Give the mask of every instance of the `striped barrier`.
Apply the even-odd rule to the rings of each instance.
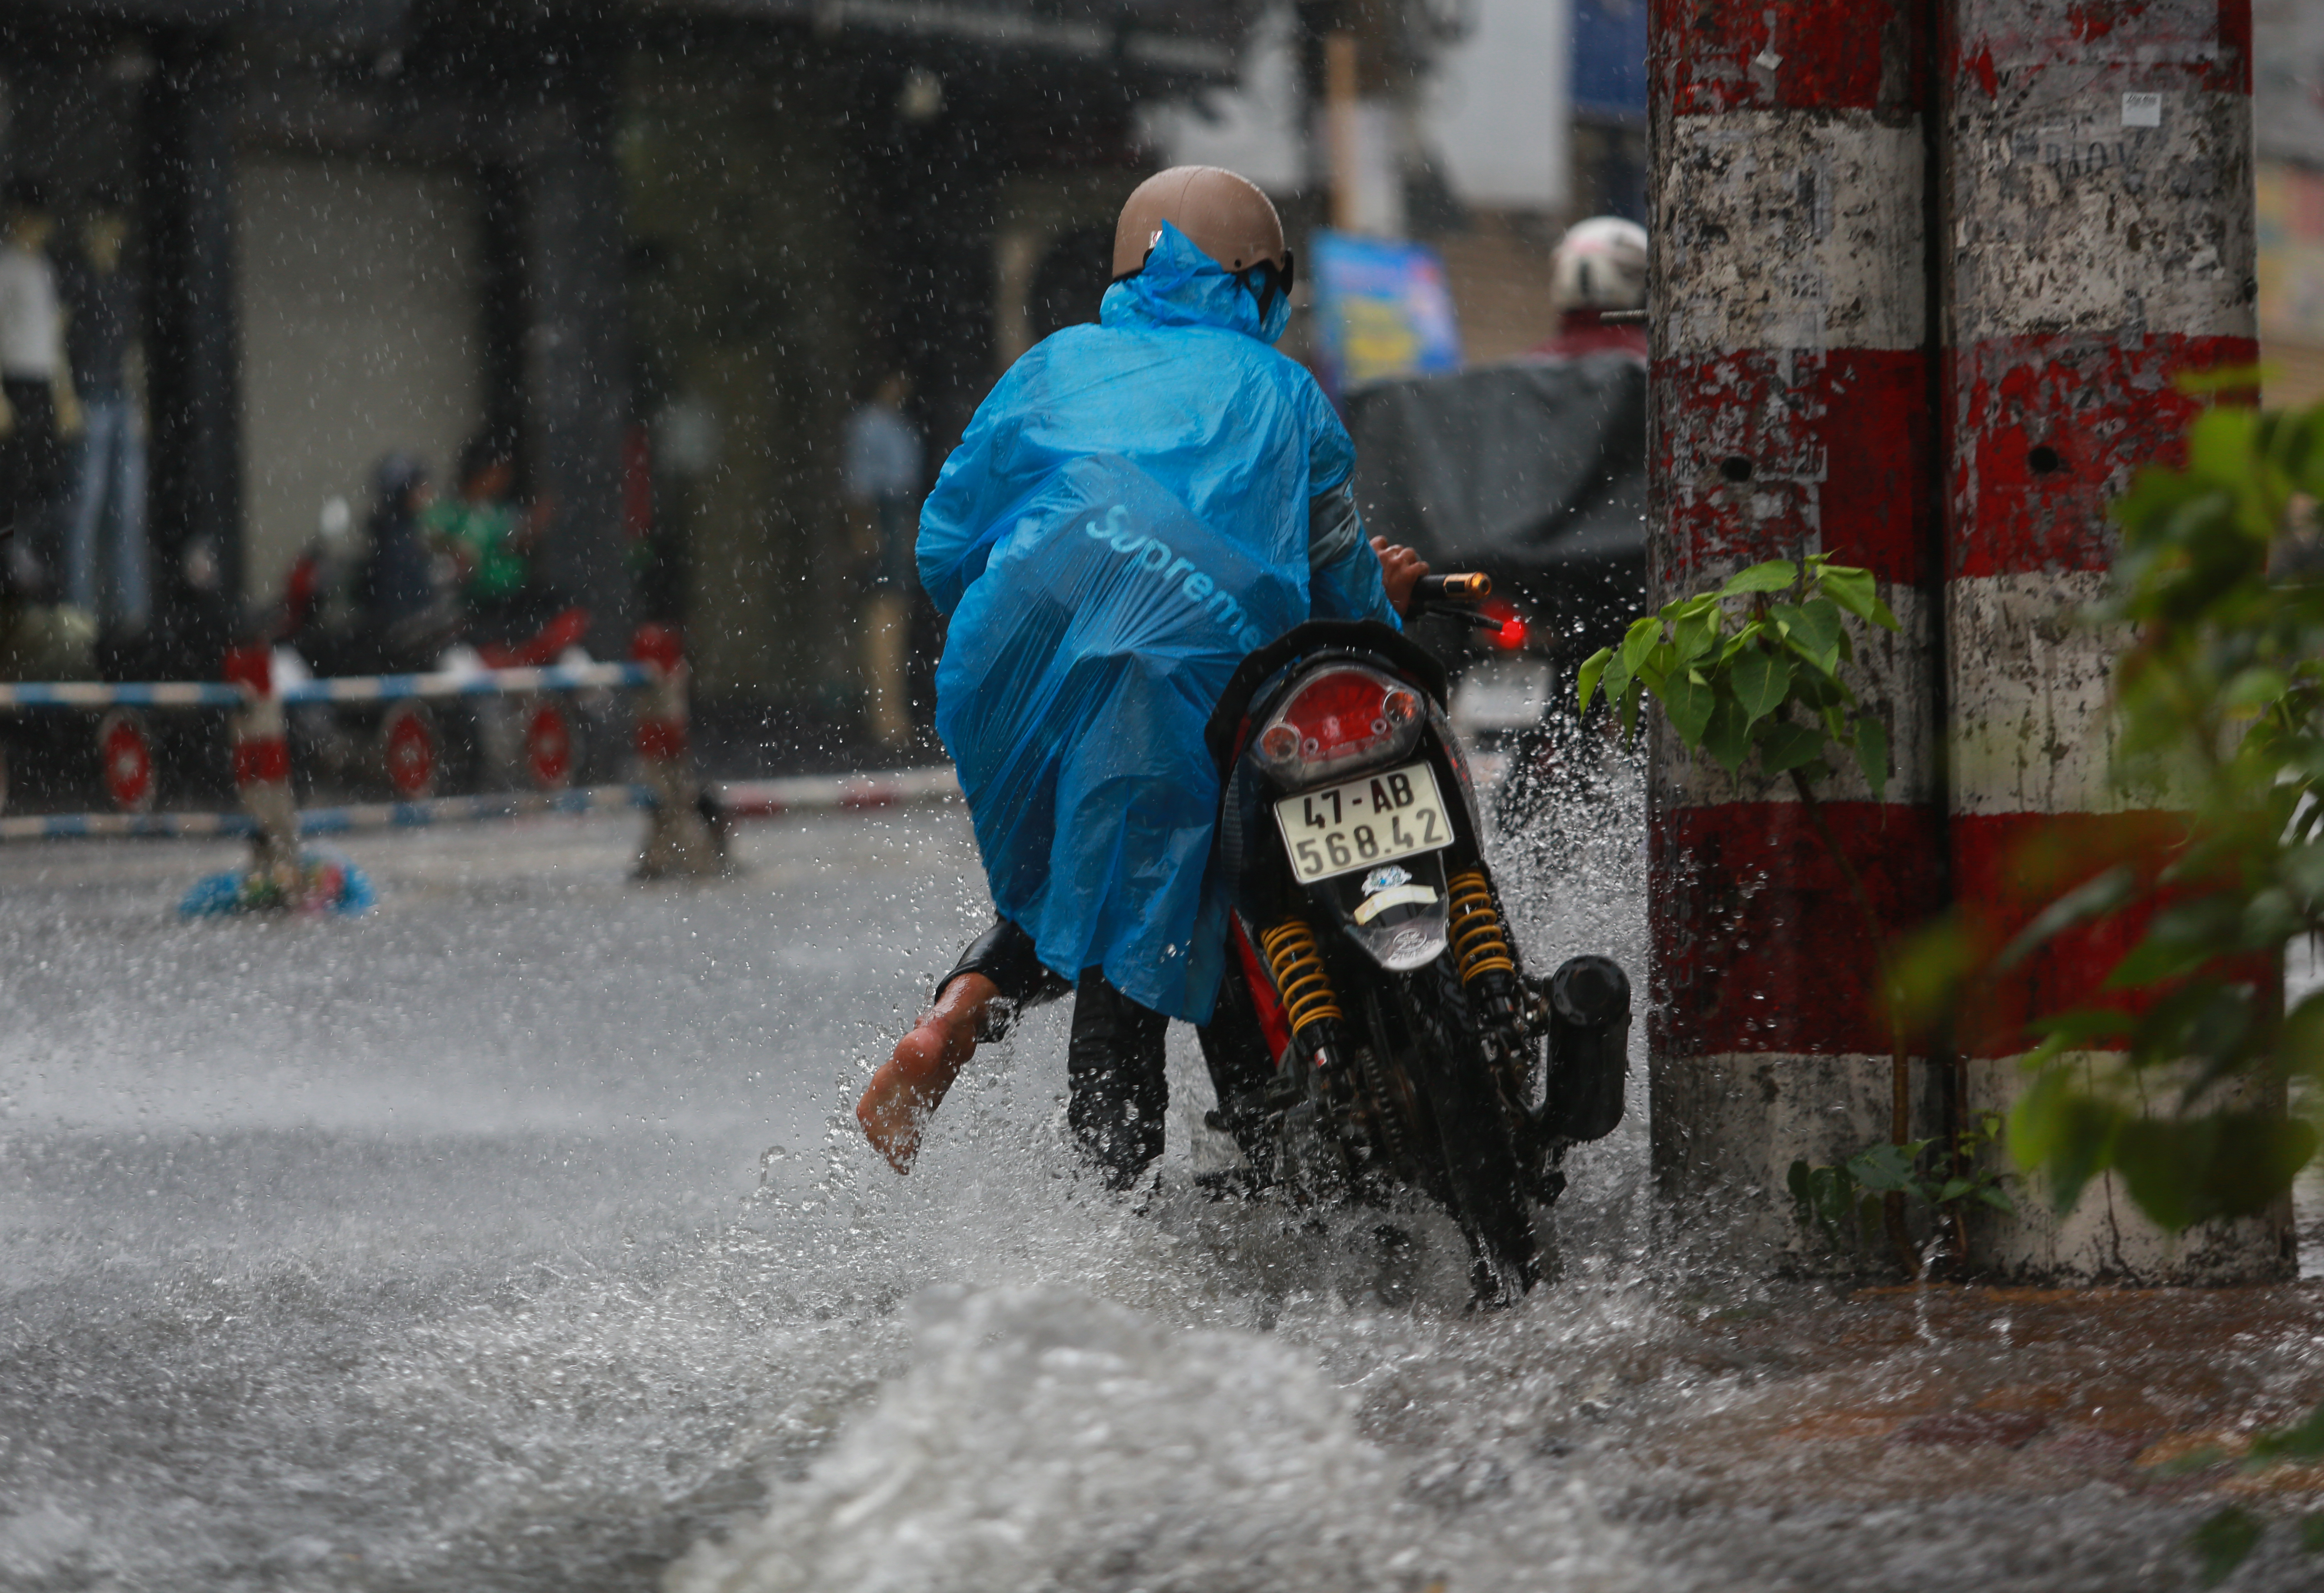
[[[546,815],[651,810],[655,803],[649,787],[641,783],[608,785],[551,792],[509,792],[300,810],[295,823],[301,838]],[[722,814],[731,820],[764,820],[798,812],[865,810],[945,799],[959,793],[956,776],[948,766],[860,774],[792,777],[725,783],[715,788],[714,800]],[[85,813],[0,817],[0,842],[80,838],[243,838],[256,833],[256,820],[245,812]]]
[[[272,650],[260,644],[230,650],[219,682],[0,682],[0,709],[102,709],[97,747],[114,812],[0,817],[0,841],[88,837],[244,837],[254,844],[254,858],[242,895],[272,903],[293,900],[309,867],[299,844],[305,836],[613,808],[645,810],[650,824],[638,870],[642,877],[715,873],[724,866],[719,837],[701,809],[686,734],[687,670],[674,633],[649,625],[638,632],[632,662],[278,680]],[[530,792],[438,798],[429,794],[438,764],[438,744],[426,701],[535,697],[613,689],[636,693],[638,784],[576,791],[563,789],[573,770],[572,721],[558,706],[539,703],[524,713],[523,755],[536,788]],[[379,755],[396,801],[300,811],[293,804],[289,709],[335,704],[387,704],[378,732]],[[154,814],[152,743],[139,709],[225,708],[242,811],[235,814]]]
[[[949,766],[933,766],[869,774],[793,777],[724,783],[719,790],[719,809],[729,819],[768,819],[795,810],[868,810],[948,798],[961,792],[955,772]]]
[[[632,642],[632,657],[650,671],[649,681],[639,696],[633,743],[641,776],[651,800],[647,837],[637,864],[637,877],[649,880],[678,875],[696,876],[721,872],[725,865],[724,834],[702,810],[701,793],[690,754],[688,669],[675,632],[657,624],[641,625]]]
[[[77,838],[208,838],[251,836],[256,829],[256,820],[243,812],[152,813],[148,811],[0,816],[0,843]]]
[[[650,671],[641,663],[596,662],[581,665],[326,678],[285,684],[276,695],[284,705],[317,702],[361,702],[498,696],[641,687],[650,683]],[[249,699],[243,687],[223,682],[157,682],[121,683],[69,681],[65,682],[0,682],[0,708],[84,709],[123,707],[238,709]]]
[[[300,810],[296,820],[300,836],[327,835],[552,814],[569,814],[644,810],[652,805],[650,795],[641,784],[616,784],[550,792],[505,792],[434,798],[419,801],[346,805]]]
[[[589,664],[409,674],[328,678],[286,684],[278,694],[285,705],[312,702],[361,702],[534,694],[543,692],[643,687],[652,682],[653,673],[643,663],[595,662]]]
[[[238,687],[217,682],[148,682],[144,683],[67,682],[0,682],[0,707],[91,709],[119,706],[186,708],[204,707],[239,708],[246,699]]]
[[[612,785],[553,792],[493,793],[301,810],[296,813],[296,829],[300,837],[361,832],[543,814],[641,810],[650,804],[642,786]],[[258,821],[245,811],[196,813],[78,813],[0,818],[0,842],[86,838],[207,838],[252,836]]]
[[[271,650],[261,644],[230,650],[224,663],[227,681],[247,692],[245,702],[228,718],[235,780],[244,810],[254,819],[253,872],[291,883],[300,876],[303,866],[298,846],[298,834],[284,709],[276,695]]]

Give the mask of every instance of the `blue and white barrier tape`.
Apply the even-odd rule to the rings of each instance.
[[[454,698],[641,686],[651,680],[651,672],[643,664],[607,662],[579,665],[355,677],[324,678],[285,685],[278,696],[285,704],[317,701],[374,701],[417,698]]]
[[[650,789],[642,784],[602,786],[555,792],[507,792],[433,798],[417,801],[356,804],[300,810],[298,828],[302,835],[335,834],[553,813],[580,813],[652,807]],[[766,819],[794,811],[864,810],[949,798],[959,793],[957,777],[948,765],[886,772],[727,783],[714,789],[723,810],[735,820]],[[87,813],[0,817],[0,842],[87,837],[238,837],[252,834],[254,823],[245,813]]]
[[[796,810],[871,809],[954,797],[961,792],[957,776],[949,764],[884,772],[834,775],[802,776],[726,783],[717,790],[721,808],[733,819],[764,819]]]
[[[649,790],[641,785],[613,785],[552,792],[517,792],[443,797],[413,801],[358,804],[301,810],[297,817],[302,836],[346,833],[553,813],[580,813],[651,807]],[[254,821],[246,814],[236,812],[128,814],[88,813],[0,817],[0,842],[75,838],[141,837],[181,838],[245,837],[254,832]]]
[[[106,812],[0,817],[0,842],[60,838],[130,837],[203,838],[247,836],[254,832],[255,823],[250,816],[240,812],[123,813]]]
[[[606,662],[578,665],[317,679],[286,684],[278,696],[282,702],[375,701],[422,698],[475,697],[642,686],[653,677],[647,666],[636,663]],[[103,708],[115,706],[237,708],[248,700],[241,688],[218,682],[0,682],[0,707]]]
[[[300,834],[309,836],[528,816],[547,813],[574,814],[652,807],[652,796],[644,785],[613,785],[548,792],[489,793],[301,810],[298,815]]]
[[[63,682],[0,682],[0,707],[99,708],[115,706],[181,707],[241,707],[247,699],[238,687],[215,682],[150,682],[146,683]]]

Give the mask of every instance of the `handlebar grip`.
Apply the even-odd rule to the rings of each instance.
[[[1489,597],[1492,588],[1490,578],[1483,572],[1424,576],[1417,584],[1416,600],[1431,600],[1475,601]]]

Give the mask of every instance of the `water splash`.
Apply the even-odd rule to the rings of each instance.
[[[387,887],[377,913],[289,932],[262,921],[170,922],[186,855],[122,848],[0,863],[13,1023],[0,1046],[0,1584],[636,1591],[682,1561],[679,1577],[920,1576],[887,1531],[899,1510],[924,1545],[972,1544],[1021,1496],[1026,1548],[947,1588],[1193,1586],[1271,1520],[1296,1557],[1268,1586],[1481,1589],[1648,1583],[1659,1588],[2140,1585],[2207,1504],[2140,1491],[2135,1459],[2154,1434],[2282,1414],[2324,1377],[2324,1328],[2301,1303],[2144,1305],[2156,1322],[2083,1322],[2065,1304],[1849,1299],[1736,1274],[1649,1219],[1643,1120],[1576,1153],[1554,1222],[1563,1275],[1513,1312],[1470,1315],[1460,1236],[1428,1211],[1323,1214],[1201,1199],[1189,1175],[1224,1149],[1198,1122],[1209,1093],[1191,1043],[1174,1042],[1171,1146],[1158,1185],[1125,1199],[1082,1181],[1062,1129],[1062,1005],[979,1057],[909,1179],[895,1179],[862,1144],[846,1110],[865,1070],[981,916],[965,827],[939,813],[746,830],[746,876],[704,890],[637,893],[623,886],[630,827],[576,823],[351,847]],[[1644,931],[1637,777],[1617,766],[1558,862],[1532,832],[1496,856],[1530,959],[1608,949],[1636,970]],[[835,1523],[891,1463],[912,1479],[887,1505]],[[2167,1320],[2209,1333],[2192,1355],[2154,1339]],[[2251,1586],[2304,1587],[2290,1563],[2246,1568]],[[2025,1579],[2063,1541],[2079,1578]]]
[[[1307,1357],[1283,1341],[1213,1331],[1175,1331],[1119,1306],[1073,1292],[951,1289],[925,1292],[912,1306],[918,1360],[799,1484],[782,1490],[767,1518],[720,1543],[697,1546],[665,1579],[669,1593],[769,1593],[843,1587],[872,1593],[934,1593],[953,1589],[1185,1589],[1188,1593],[1404,1593],[1442,1580],[1447,1558],[1474,1551],[1446,1541],[1442,1508],[1397,1486],[1398,1466],[1358,1434],[1348,1402]],[[1637,1574],[1579,1486],[1526,1501],[1544,1575],[1575,1589],[1637,1586]],[[1505,1497],[1512,1485],[1499,1472],[1493,1490]]]

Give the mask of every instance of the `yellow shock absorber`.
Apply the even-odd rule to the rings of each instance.
[[[1464,986],[1492,971],[1514,973],[1516,965],[1487,880],[1481,869],[1471,869],[1452,876],[1448,883],[1451,943]]]
[[[1343,1017],[1317,946],[1314,931],[1304,919],[1295,914],[1261,934],[1260,940],[1295,1035],[1316,1021]]]

